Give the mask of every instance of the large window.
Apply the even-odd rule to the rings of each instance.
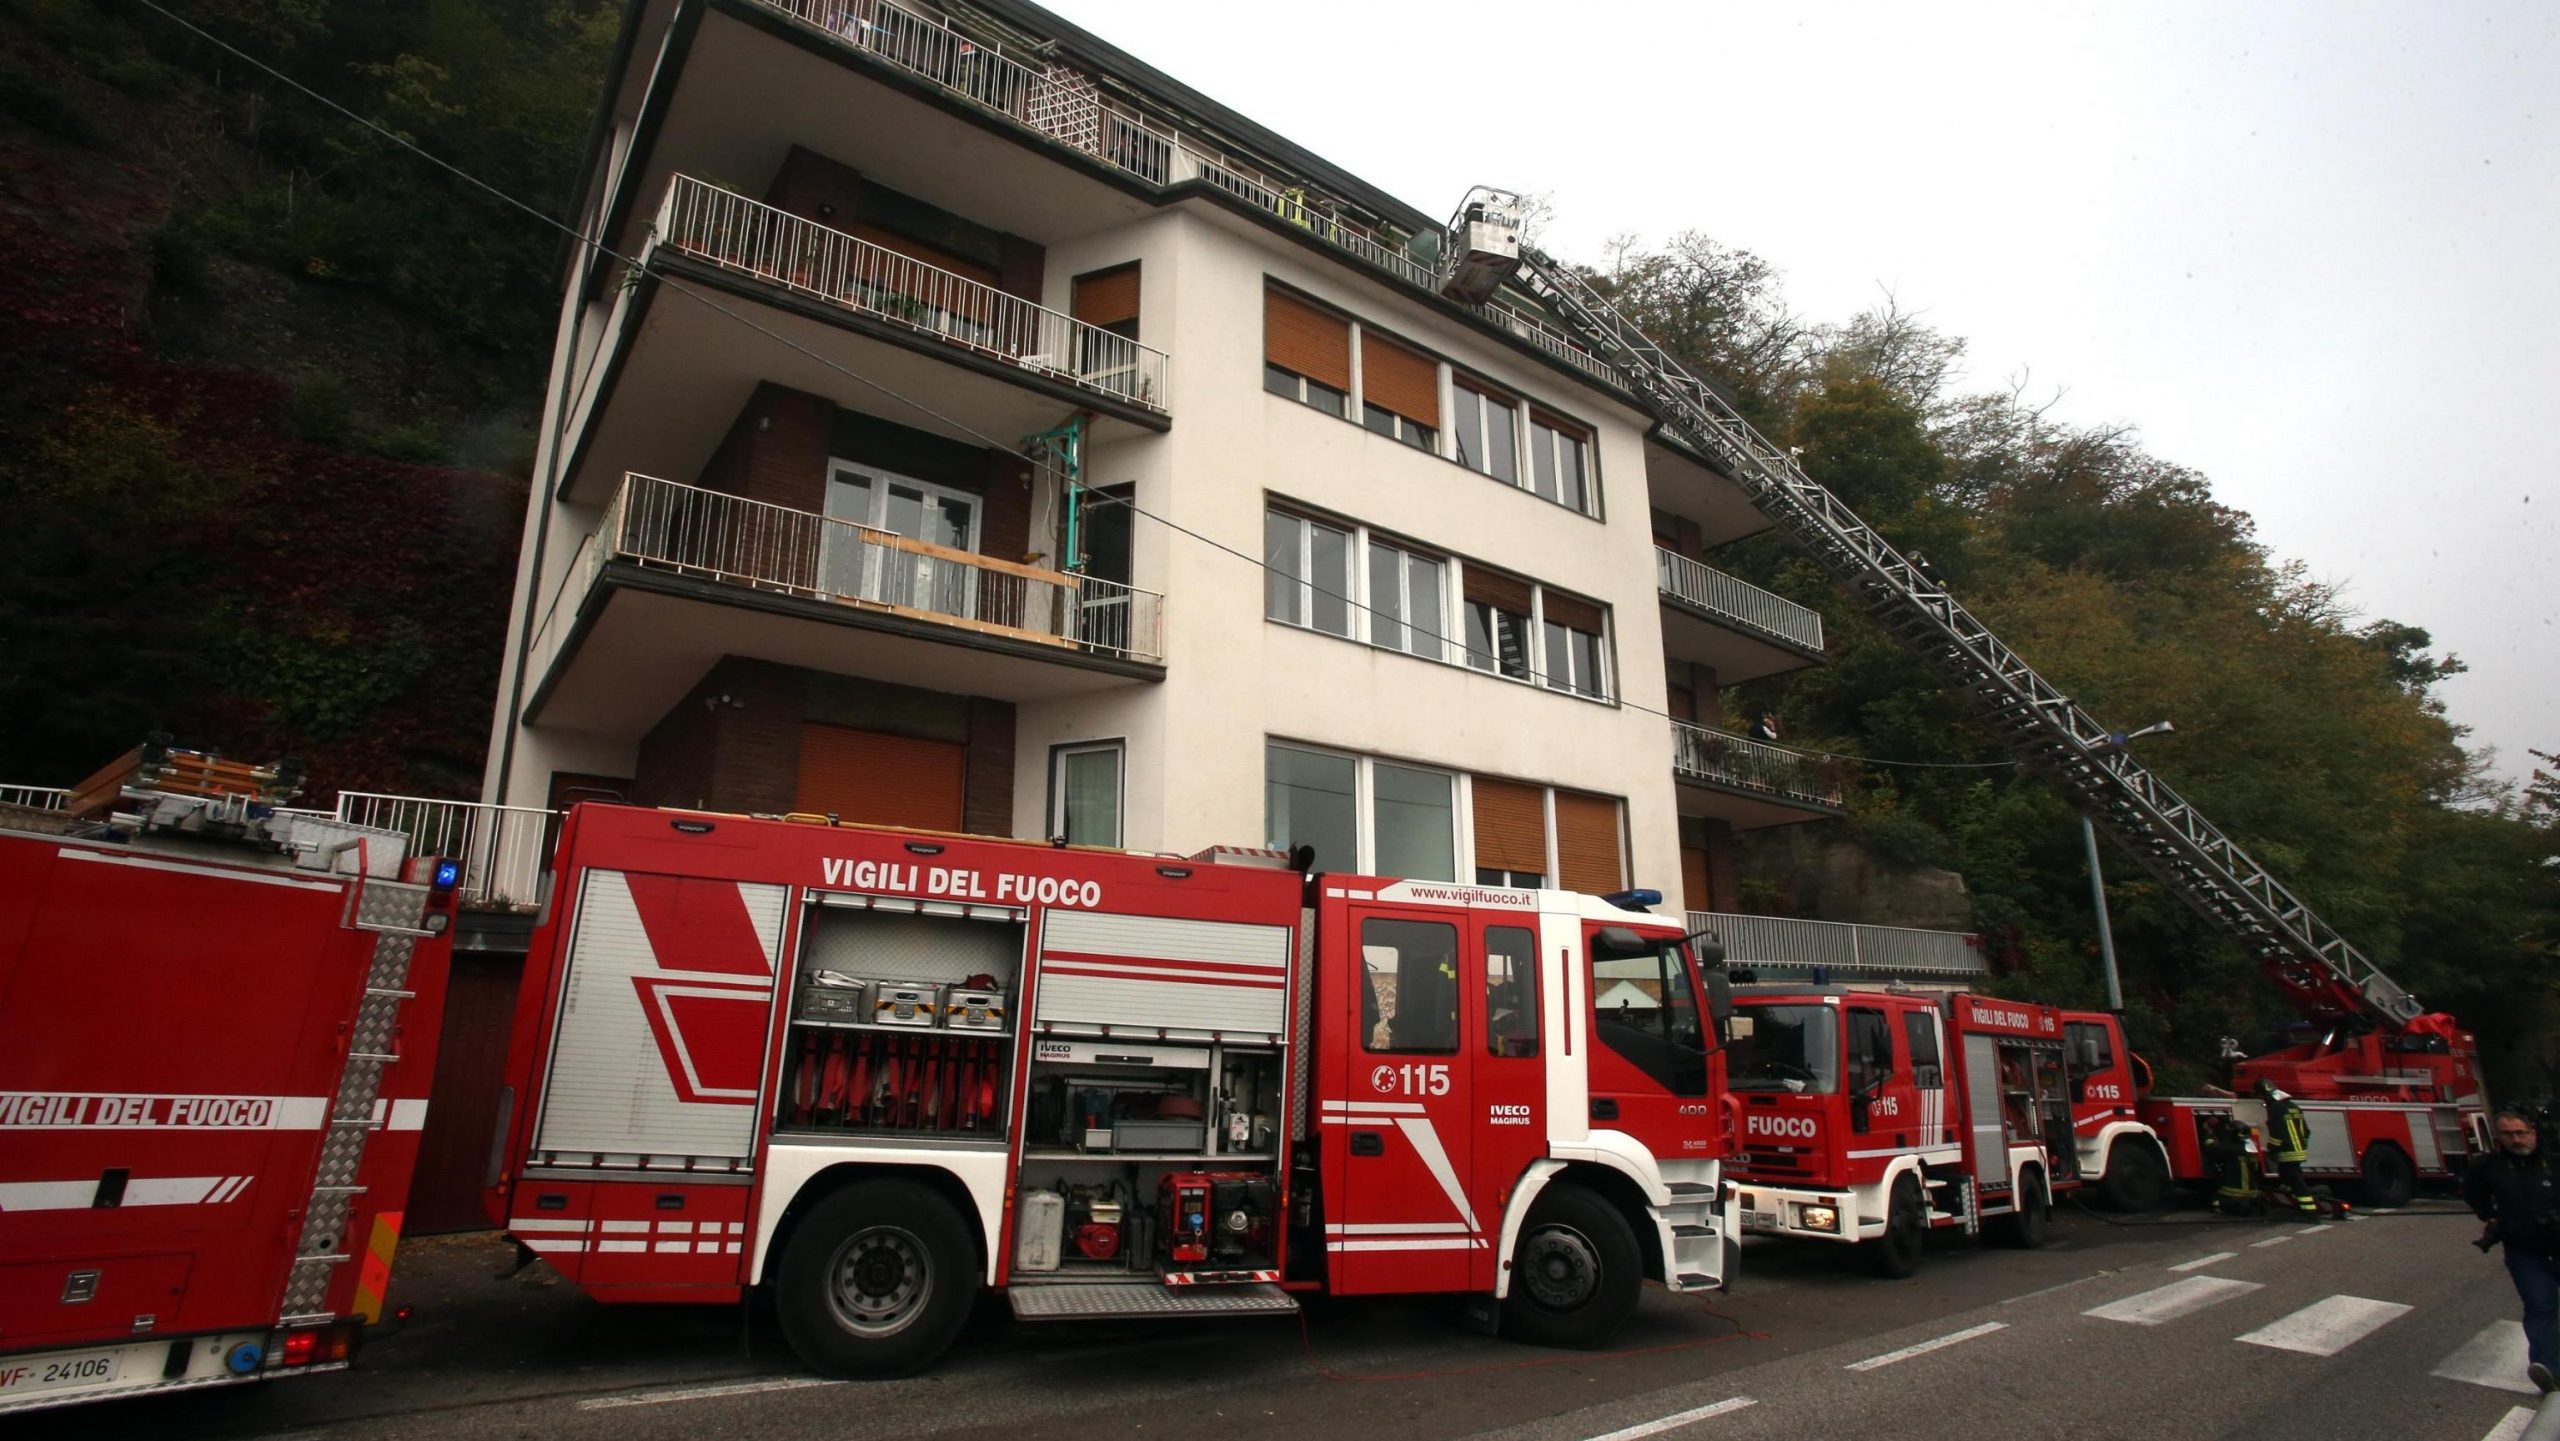
[[[1485,929],[1485,953],[1487,1018],[1486,1032],[1487,1052],[1496,1057],[1533,1057],[1538,1054],[1539,1018],[1535,932],[1523,927],[1495,926]]]
[[[1363,920],[1360,939],[1363,959],[1365,1050],[1383,1054],[1454,1054],[1458,1050],[1459,1022],[1457,974],[1458,932],[1446,923],[1371,918]]]
[[[1433,659],[1445,658],[1447,642],[1443,612],[1445,605],[1445,566],[1441,561],[1372,537],[1367,546],[1369,586],[1368,605],[1369,640],[1375,645]]]
[[[1547,589],[1541,595],[1544,683],[1549,687],[1603,699],[1609,693],[1602,673],[1604,612],[1597,604]]]
[[[1315,868],[1431,880],[1456,880],[1456,778],[1448,773],[1387,761],[1274,742],[1266,746],[1266,844],[1284,850],[1303,844],[1315,847]]]
[[[1350,327],[1345,319],[1273,288],[1266,291],[1266,390],[1293,399],[1346,419],[1351,386]]]
[[[1533,588],[1529,583],[1470,566],[1464,577],[1467,625],[1467,661],[1474,667],[1524,681],[1533,679],[1532,630]]]
[[[1634,955],[1611,947],[1604,935],[1595,934],[1585,943],[1590,957],[1589,987],[1593,1000],[1595,1039],[1677,1096],[1703,1095],[1706,1089],[1705,1040],[1695,994],[1680,949],[1668,942]]]
[[[1055,760],[1052,788],[1053,802],[1049,836],[1062,837],[1070,844],[1115,847],[1122,846],[1122,744],[1115,742],[1058,747],[1054,752]]]
[[[1452,388],[1452,426],[1456,457],[1460,463],[1510,484],[1518,484],[1517,438],[1518,406],[1513,402],[1476,388],[1462,380]]]
[[[1745,1004],[1736,1009],[1727,1050],[1729,1088],[1739,1091],[1836,1092],[1840,1079],[1840,1022],[1838,1009],[1823,1005]]]
[[[1586,432],[1554,418],[1533,412],[1530,428],[1531,489],[1540,496],[1586,514],[1594,513],[1589,461],[1589,442]]]
[[[1352,571],[1353,537],[1348,531],[1279,511],[1270,511],[1266,518],[1266,615],[1271,619],[1347,637],[1352,635]]]

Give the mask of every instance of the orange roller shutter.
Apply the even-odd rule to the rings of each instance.
[[[1350,389],[1349,322],[1275,290],[1266,290],[1266,357],[1271,363],[1345,393]]]
[[[1362,336],[1362,391],[1364,401],[1437,430],[1439,423],[1437,364],[1434,360],[1365,330]]]
[[[802,728],[795,808],[807,813],[832,813],[845,821],[946,831],[963,830],[963,804],[966,767],[966,749],[959,744],[811,723]]]
[[[1128,265],[1116,269],[1079,277],[1073,282],[1072,315],[1077,320],[1100,328],[1137,319],[1139,315],[1140,273],[1138,265]]]
[[[1564,888],[1594,894],[1607,894],[1623,888],[1624,880],[1619,801],[1614,798],[1557,790],[1555,800],[1559,879]]]
[[[1545,620],[1596,636],[1603,631],[1603,610],[1598,604],[1548,588],[1541,596],[1542,612]]]
[[[1531,587],[1528,582],[1469,564],[1464,572],[1463,593],[1467,601],[1484,603],[1524,616],[1531,611]]]
[[[1471,782],[1475,841],[1475,864],[1480,868],[1544,875],[1547,871],[1544,789],[1478,777]]]

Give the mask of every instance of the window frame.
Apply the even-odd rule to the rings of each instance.
[[[1266,504],[1265,567],[1266,620],[1341,639],[1362,640],[1365,615],[1363,591],[1361,527],[1340,525],[1276,505]],[[1337,632],[1318,623],[1315,565],[1315,531],[1320,529],[1344,537],[1344,573],[1337,578],[1340,589],[1332,595],[1343,607],[1343,629]],[[1294,614],[1283,616],[1271,614],[1272,582],[1285,578],[1269,569],[1270,529],[1273,520],[1285,521],[1295,528],[1297,575],[1286,577],[1293,590]]]
[[[1266,359],[1264,388],[1267,393],[1285,398],[1340,419],[1350,420],[1350,391],[1337,391],[1330,386]],[[1312,397],[1313,392],[1336,398],[1339,404],[1332,408]],[[1290,381],[1293,386],[1282,386],[1275,383],[1282,380]]]
[[[1609,647],[1605,632],[1588,632],[1556,620],[1545,618],[1541,606],[1539,680],[1546,688],[1603,702],[1615,700],[1610,685]],[[1572,673],[1579,670],[1579,662],[1569,641],[1566,647],[1565,665],[1559,667],[1547,634],[1552,631],[1591,642],[1591,674],[1586,684],[1584,678]]]
[[[1474,436],[1464,436],[1453,415],[1447,428],[1451,433],[1453,450],[1449,458],[1463,467],[1515,489],[1527,489],[1520,477],[1522,461],[1526,458],[1526,443],[1521,428],[1521,418],[1530,409],[1521,398],[1463,371],[1452,371],[1452,410],[1457,408],[1456,394],[1463,392],[1472,396],[1479,422]],[[1507,478],[1492,470],[1491,411],[1496,406],[1510,412],[1512,476]],[[1468,445],[1473,444],[1483,450],[1483,465],[1469,458]]]
[[[1531,407],[1527,428],[1527,445],[1530,456],[1522,486],[1532,494],[1568,510],[1596,519],[1601,518],[1596,461],[1596,430],[1539,407]],[[1580,485],[1583,493],[1579,505],[1562,498],[1564,469],[1561,442],[1572,441],[1581,450]],[[1536,487],[1536,457],[1541,429],[1547,432],[1549,473],[1556,478],[1558,494],[1550,497]]]
[[[1540,981],[1541,962],[1537,929],[1531,926],[1488,924],[1482,928],[1481,964],[1485,1008],[1485,1054],[1496,1059],[1534,1059],[1542,1053],[1542,997]],[[1497,990],[1493,969],[1496,936],[1518,936],[1525,941],[1525,956],[1503,954],[1512,969],[1510,981],[1520,986],[1519,1005],[1513,1012],[1514,1024],[1508,1030],[1497,1029]],[[1517,1049],[1505,1049],[1509,1043],[1526,1043]]]
[[[1376,755],[1266,734],[1264,778],[1265,809],[1263,831],[1267,842],[1273,841],[1269,799],[1271,751],[1278,749],[1353,763],[1353,808],[1354,858],[1350,867],[1330,867],[1364,875],[1378,875],[1377,792],[1375,766],[1382,764],[1401,770],[1438,776],[1449,784],[1449,876],[1407,876],[1398,878],[1456,883],[1459,872],[1469,868],[1472,857],[1472,838],[1467,829],[1468,813],[1465,788],[1460,782],[1465,773],[1451,768],[1392,756]],[[1294,846],[1294,836],[1285,840]]]
[[[1376,1025],[1367,1027],[1360,1040],[1363,1053],[1373,1055],[1457,1056],[1463,1053],[1464,989],[1458,976],[1465,962],[1463,929],[1452,921],[1398,916],[1370,915],[1360,917],[1360,933],[1353,953],[1358,956],[1364,985],[1370,985],[1371,965],[1368,953],[1374,928],[1382,927],[1443,932],[1448,936],[1448,1041],[1446,1045],[1409,1045],[1396,1043],[1394,1018],[1404,1016],[1407,997],[1405,982],[1409,979],[1406,948],[1398,947],[1394,973],[1398,982],[1396,1008],[1392,1013],[1382,1012]],[[1388,1032],[1389,1042],[1380,1045],[1377,1032],[1382,1028]]]
[[[1067,840],[1068,844],[1104,845],[1113,848],[1125,848],[1127,830],[1126,802],[1128,773],[1125,736],[1099,740],[1053,744],[1050,749],[1048,837],[1058,841],[1069,837],[1067,809],[1070,794],[1066,779],[1067,762],[1074,756],[1108,753],[1114,757],[1113,839],[1103,842]]]
[[[1445,663],[1450,641],[1448,633],[1449,587],[1455,567],[1450,557],[1380,534],[1364,526],[1357,529],[1360,559],[1356,567],[1362,583],[1360,622],[1366,642],[1374,647]],[[1393,555],[1398,590],[1391,622],[1407,636],[1408,644],[1390,644],[1377,637],[1382,609],[1375,591],[1376,569],[1375,558],[1381,550]],[[1422,640],[1412,601],[1418,567],[1427,565],[1437,572],[1438,584],[1432,590],[1436,615],[1433,634],[1428,641]]]

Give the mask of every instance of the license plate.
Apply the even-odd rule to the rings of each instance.
[[[1747,1211],[1743,1213],[1744,1224],[1748,1227],[1762,1227],[1770,1229],[1778,1229],[1780,1225],[1779,1213],[1772,1211]]]
[[[119,1351],[107,1351],[18,1359],[0,1360],[0,1396],[14,1396],[62,1388],[101,1384],[117,1379],[122,1358]]]

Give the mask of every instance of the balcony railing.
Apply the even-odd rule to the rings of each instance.
[[[1843,778],[1836,762],[1718,730],[1676,721],[1672,722],[1675,774],[1681,777],[1765,794],[1829,808],[1842,805]]]
[[[1712,930],[1721,938],[1728,966],[1822,967],[1844,981],[1866,975],[1930,976],[1957,979],[1987,974],[1987,961],[1979,936],[1963,932],[1877,926],[1737,914],[1695,911],[1686,913],[1686,926],[1690,931]]]
[[[0,786],[0,805],[14,806],[43,811],[57,811],[66,809],[71,791],[67,788],[7,784]]]
[[[1164,353],[1000,290],[681,174],[673,179],[657,217],[654,244],[878,319],[902,325],[955,346],[1159,412],[1169,412],[1170,361]]]
[[[607,508],[598,532],[576,557],[536,641],[537,654],[550,654],[576,605],[568,593],[584,594],[608,562],[619,561],[737,586],[925,620],[962,631],[1141,661],[1161,662],[1163,597],[1155,592],[1094,576],[1054,572],[920,541],[847,521],[644,476],[630,475]]]
[[[1818,651],[1823,646],[1821,614],[1669,550],[1657,547],[1658,586],[1664,595],[1748,629],[1801,648]]]
[[[335,814],[340,821],[392,830],[408,836],[413,854],[454,859],[462,864],[456,899],[467,909],[530,911],[539,909],[548,883],[554,813],[540,808],[514,807],[375,793],[341,792]]]

